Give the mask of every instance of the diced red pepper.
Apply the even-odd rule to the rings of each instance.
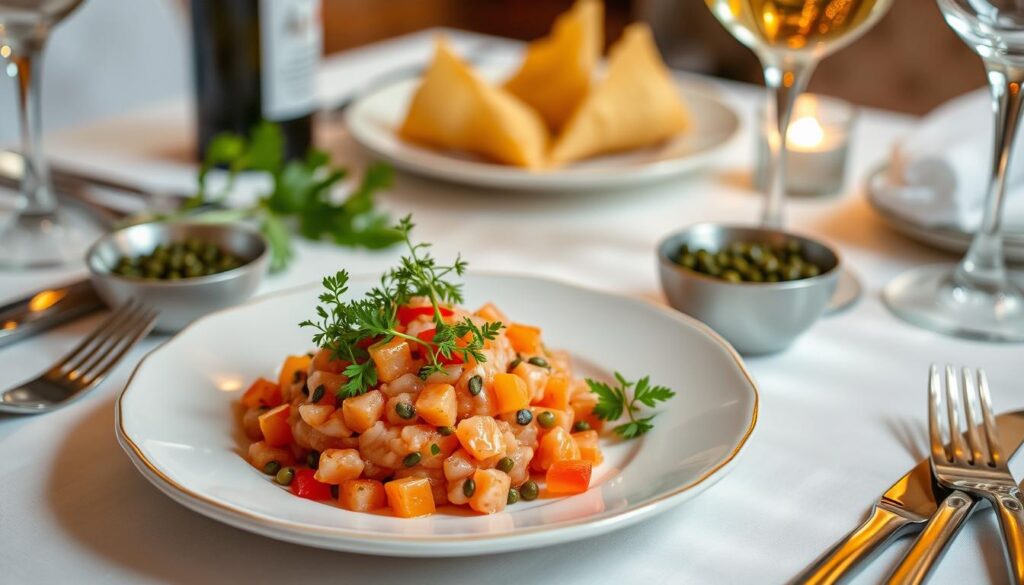
[[[439,362],[448,365],[465,363],[462,356],[454,352],[450,357],[446,357],[438,352],[437,357]],[[417,336],[418,338],[428,343],[433,347],[435,347],[432,342],[436,332],[436,328],[432,328],[421,332]]]
[[[355,345],[361,349],[367,349],[371,346],[379,342],[382,339],[379,337],[370,337],[359,340]]]
[[[327,500],[332,499],[330,485],[319,481],[314,478],[315,471],[307,468],[295,469],[295,474],[291,486],[292,493],[297,496],[313,500]]]
[[[432,316],[434,312],[433,306],[424,306],[416,307],[402,306],[397,311],[397,319],[401,325],[406,325],[420,315]],[[452,316],[455,313],[450,309],[443,307],[439,307],[440,314],[444,317]]]

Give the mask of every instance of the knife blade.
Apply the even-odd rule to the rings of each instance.
[[[40,291],[28,297],[0,306],[0,347],[22,338],[56,326],[104,307],[104,303],[97,294],[88,280],[84,280]]]
[[[921,461],[889,488],[873,506],[867,520],[832,547],[795,579],[792,583],[821,585],[839,582],[889,544],[905,535],[921,531],[947,495],[947,491],[933,483],[928,458]],[[1017,411],[998,415],[997,420],[1001,442],[1015,453],[1024,441],[1024,411]]]

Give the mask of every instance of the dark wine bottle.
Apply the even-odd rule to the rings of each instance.
[[[191,0],[199,157],[203,157],[212,138],[223,131],[246,135],[261,119],[275,122],[281,127],[285,140],[285,153],[288,158],[302,157],[312,144],[312,114],[315,108],[315,75],[322,52],[321,0]]]

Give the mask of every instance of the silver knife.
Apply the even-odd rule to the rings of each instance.
[[[792,583],[809,584],[828,584],[837,583],[848,576],[864,562],[892,542],[905,535],[921,531],[929,520],[939,509],[939,502],[943,502],[948,492],[942,488],[933,484],[929,460],[924,459],[888,489],[874,505],[867,520],[824,554],[802,573],[794,579]],[[997,417],[1000,437],[1004,445],[1010,446],[1015,454],[1024,440],[1024,410],[1002,414]],[[968,506],[974,507],[973,499]]]
[[[104,304],[96,293],[88,280],[85,280],[40,291],[28,297],[0,306],[0,347],[25,337],[42,331],[103,308]]]

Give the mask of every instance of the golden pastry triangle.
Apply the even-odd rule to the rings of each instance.
[[[503,163],[534,169],[544,166],[549,139],[547,127],[539,114],[503,88],[492,85],[481,78],[456,55],[444,38],[438,37],[434,59],[414,95],[404,122],[399,132],[405,139],[437,147],[473,152]]]
[[[611,48],[607,76],[596,85],[574,113],[557,139],[549,156],[549,166],[556,166],[596,155],[656,144],[678,133],[688,126],[688,116],[679,96],[677,88],[654,43],[649,27],[641,22],[627,27],[621,39]]]
[[[594,69],[600,57],[603,46],[603,3],[599,0],[577,0],[572,9],[557,19],[549,36],[529,44],[522,66],[505,84],[505,88],[538,111],[552,130],[557,131],[568,121],[573,112],[588,94]]]

